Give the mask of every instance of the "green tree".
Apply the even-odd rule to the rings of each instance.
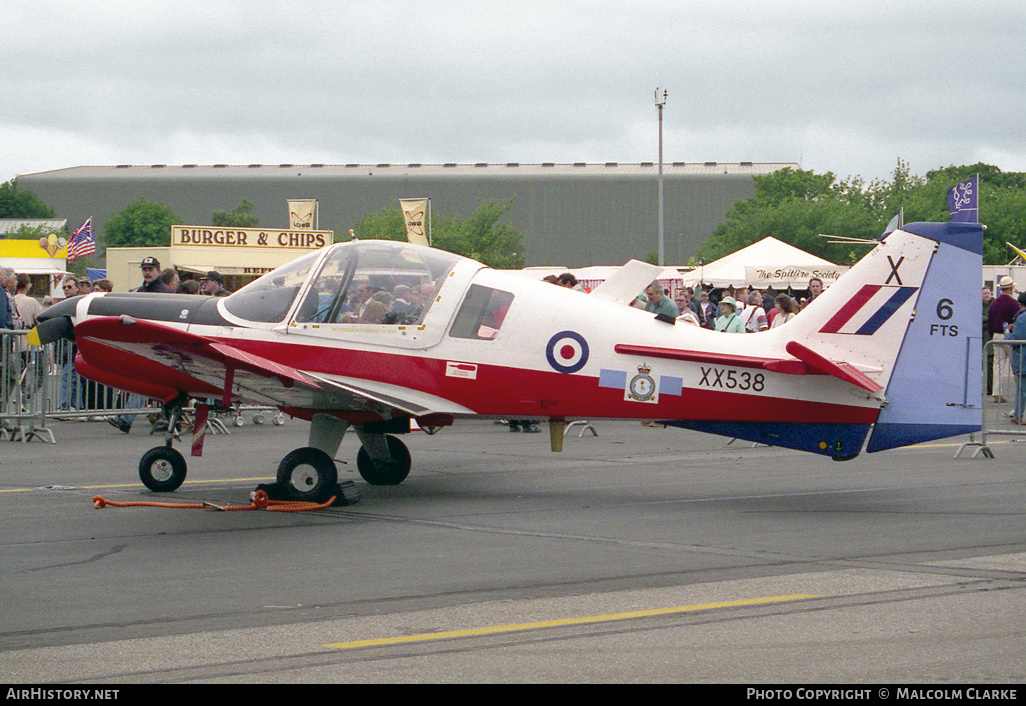
[[[699,256],[708,261],[736,251],[768,236],[772,236],[831,261],[843,263],[858,259],[863,253],[845,245],[831,244],[819,234],[841,235],[860,238],[872,238],[879,235],[883,226],[879,209],[875,207],[875,199],[867,197],[859,180],[838,183],[832,173],[818,175],[813,172],[786,168],[771,174],[755,177],[755,194],[751,199],[736,202],[708,241],[699,251]]]
[[[390,240],[403,241],[408,240],[403,216],[398,207],[385,208],[378,212],[364,215],[358,217],[351,213],[351,219],[355,224],[354,231],[357,238],[362,239]]]
[[[512,199],[508,201],[482,201],[473,215],[466,220],[457,215],[442,220],[440,226],[435,229],[432,242],[434,246],[481,262],[491,267],[505,269],[521,269],[525,264],[521,233],[500,220],[513,205]]]
[[[888,220],[904,209],[906,221],[916,220],[926,220],[914,216],[911,220],[908,215],[917,210],[917,196],[928,182],[925,178],[912,174],[907,163],[899,159],[892,176],[892,182],[874,182],[867,187],[863,193],[863,200],[867,207],[873,209]]]
[[[114,214],[104,225],[104,237],[108,247],[170,246],[170,225],[183,222],[181,217],[175,214],[167,204],[143,200],[139,200]]]
[[[1014,254],[1007,246],[1009,242],[1021,249],[1026,248],[1026,189],[1002,188],[994,188],[990,194],[981,186],[983,200],[980,205],[981,213],[981,220],[987,224],[984,239],[984,262],[988,264],[1005,264],[1012,261]]]
[[[1016,172],[1003,172],[996,166],[979,163],[973,165],[953,166],[930,171],[926,176],[927,183],[917,196],[919,209],[914,220],[948,220],[947,191],[951,186],[979,174],[979,219],[988,227],[984,234],[984,264],[1005,264],[1014,257],[1005,244],[1009,242],[1021,248],[1026,242],[1026,173]]]
[[[468,219],[457,214],[433,219],[432,230],[432,246],[471,258],[495,268],[510,269],[522,268],[526,261],[520,232],[500,220],[513,205],[513,201],[481,201],[477,209]],[[356,236],[361,239],[377,239],[405,241],[407,237],[403,216],[398,208],[386,208],[379,212],[353,218]]]
[[[244,228],[257,226],[259,219],[250,212],[255,207],[253,203],[246,199],[242,199],[240,203],[230,212],[221,210],[214,211],[212,215],[211,222],[212,226],[231,227],[239,227]]]
[[[19,190],[14,179],[0,185],[0,218],[54,218],[56,214],[53,208],[47,205],[32,192],[27,190]]]
[[[1012,259],[1005,242],[1020,246],[1026,243],[1026,173],[1005,173],[993,165],[977,164],[932,170],[924,177],[913,175],[904,161],[899,159],[891,181],[876,181],[867,185],[858,178],[838,183],[831,172],[819,175],[812,172],[787,168],[755,179],[755,195],[750,199],[736,202],[698,254],[705,260],[714,259],[738,250],[767,236],[772,236],[837,263],[850,264],[865,254],[865,248],[830,243],[819,233],[869,239],[878,238],[894,215],[903,209],[905,222],[944,222],[950,220],[946,194],[950,187],[977,174],[980,178],[980,220],[988,226],[984,236],[984,263],[999,264]]]

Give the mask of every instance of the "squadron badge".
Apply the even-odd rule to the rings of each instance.
[[[651,368],[643,363],[638,368],[638,374],[632,377],[627,386],[625,400],[629,401],[648,402],[657,402],[657,389],[655,381],[651,375]]]

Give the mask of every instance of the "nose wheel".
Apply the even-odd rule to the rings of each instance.
[[[186,478],[187,465],[183,456],[173,448],[165,446],[161,446],[150,449],[142,457],[139,464],[139,473],[142,483],[150,490],[156,492],[171,492],[180,487]]]
[[[170,446],[177,435],[177,426],[182,414],[182,408],[188,398],[182,393],[178,398],[165,405],[164,413],[169,423],[165,432],[165,445],[152,448],[143,455],[139,464],[139,473],[142,483],[152,492],[171,492],[179,488],[185,480],[187,472],[187,465],[183,455]]]

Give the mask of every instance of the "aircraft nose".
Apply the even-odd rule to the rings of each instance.
[[[42,322],[51,319],[61,317],[72,317],[75,313],[78,301],[80,297],[76,296],[68,299],[65,299],[45,309],[38,317],[38,321]]]
[[[36,327],[28,334],[28,342],[34,345],[44,345],[65,338],[69,340],[75,340],[71,318],[75,313],[78,296],[55,304],[45,310],[39,315]]]

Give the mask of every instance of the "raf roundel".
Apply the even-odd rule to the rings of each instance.
[[[574,373],[582,369],[588,361],[589,353],[589,347],[584,337],[574,331],[562,331],[551,337],[546,347],[546,357],[549,364],[557,371],[563,373]]]

